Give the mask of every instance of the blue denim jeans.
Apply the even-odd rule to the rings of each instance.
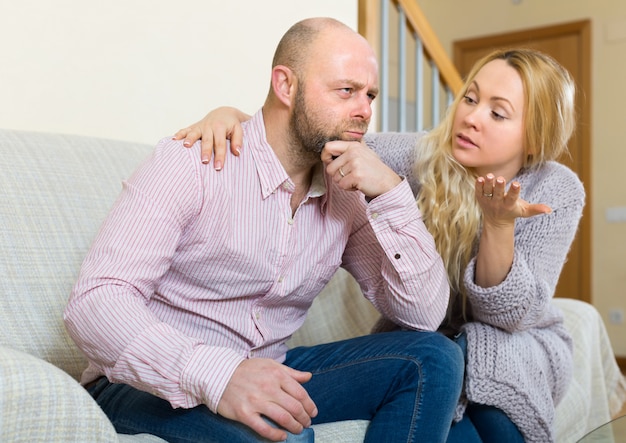
[[[448,443],[524,443],[524,439],[521,433],[517,427],[508,417],[503,411],[492,406],[470,403],[467,408],[462,420],[452,426],[448,440]]]
[[[453,425],[450,431],[447,443],[499,443],[503,442],[512,443],[524,443],[524,439],[521,433],[517,427],[504,412],[496,407],[474,403],[469,403],[461,420]],[[465,359],[467,352],[467,336],[463,333],[455,337],[455,340],[461,349]]]
[[[446,441],[462,385],[464,362],[460,346],[439,333],[398,331],[371,335],[317,346],[294,348],[287,353],[285,364],[299,370],[313,372],[313,377],[304,386],[318,408],[318,416],[313,419],[314,424],[343,420],[362,419],[370,420],[365,441],[378,443],[423,442],[435,443]],[[126,385],[112,384],[104,379],[89,390],[120,433],[133,434],[145,432],[156,435],[170,442],[266,442],[246,426],[214,414],[204,406],[187,409],[172,409],[168,402]],[[314,442],[312,428],[298,436],[290,435],[289,442]]]

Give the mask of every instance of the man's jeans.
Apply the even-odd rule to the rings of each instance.
[[[313,424],[355,419],[370,420],[365,441],[378,443],[423,442],[434,443],[446,441],[462,385],[464,366],[463,353],[458,345],[439,333],[398,331],[371,335],[317,346],[294,348],[287,353],[285,364],[298,370],[313,372],[313,377],[304,386],[318,408],[318,416],[313,419]],[[127,434],[146,433],[154,434],[170,442],[210,442],[245,443],[266,441],[245,426],[212,413],[206,406],[200,406],[190,409],[172,409],[167,401],[125,385],[112,384],[103,379],[89,390],[119,432]],[[299,435],[290,435],[288,442],[314,442],[312,428]]]

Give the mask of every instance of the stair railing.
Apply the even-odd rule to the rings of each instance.
[[[380,67],[380,88],[378,117],[379,131],[418,131],[435,126],[448,105],[462,86],[462,79],[415,0],[359,0],[359,32],[366,37],[377,51]]]

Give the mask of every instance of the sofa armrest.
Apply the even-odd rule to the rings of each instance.
[[[48,443],[53,441],[74,442],[117,442],[118,437],[111,423],[85,389],[69,375],[50,363],[28,354],[6,347],[0,346],[0,441],[21,442],[42,442]]]

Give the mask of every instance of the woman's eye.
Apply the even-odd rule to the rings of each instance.
[[[465,102],[469,104],[475,104],[476,102],[473,98],[468,95],[467,94],[464,98]]]
[[[502,120],[506,119],[506,117],[494,111],[492,111],[492,115],[495,120]]]

